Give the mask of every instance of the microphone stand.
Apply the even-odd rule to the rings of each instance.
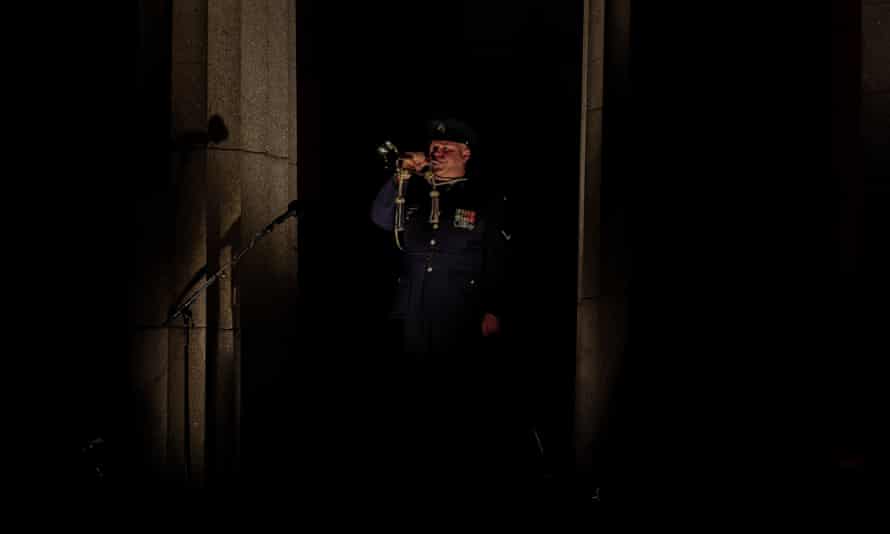
[[[247,247],[237,254],[232,260],[223,266],[196,289],[178,306],[173,310],[161,326],[168,326],[179,317],[183,317],[185,330],[184,357],[184,406],[185,426],[184,437],[186,482],[191,482],[191,461],[190,438],[191,428],[189,394],[189,352],[190,332],[193,326],[192,313],[191,307],[201,294],[217,280],[226,276],[225,271],[235,266],[247,252],[254,248],[259,241],[269,233],[273,231],[274,227],[292,216],[296,217],[300,214],[297,201],[291,201],[288,211],[281,215],[254,235]]]

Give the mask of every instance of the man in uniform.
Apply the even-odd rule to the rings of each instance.
[[[501,333],[505,290],[505,278],[511,234],[505,223],[505,197],[480,176],[468,172],[468,163],[477,144],[477,135],[466,123],[453,119],[431,121],[428,125],[429,153],[406,153],[400,160],[400,166],[411,174],[399,198],[398,176],[385,181],[370,210],[374,224],[391,233],[401,255],[395,287],[393,317],[399,321],[403,354],[409,371],[405,381],[411,384],[405,403],[414,408],[410,419],[413,451],[426,456],[420,460],[425,468],[452,475],[490,467],[496,441],[493,433],[498,424],[496,412],[497,351],[489,350]]]

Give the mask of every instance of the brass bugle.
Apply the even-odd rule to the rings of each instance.
[[[406,153],[400,154],[397,160],[397,164],[399,168],[403,169],[408,168],[407,163],[410,162],[414,163],[414,157],[410,154],[417,154],[417,152],[413,153]],[[418,168],[411,169],[413,173],[421,174],[428,169],[431,163],[430,159],[425,156],[425,162]]]

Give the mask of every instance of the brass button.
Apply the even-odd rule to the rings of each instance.
[[[427,267],[427,272],[432,272],[433,270],[432,266],[428,266],[430,267]]]

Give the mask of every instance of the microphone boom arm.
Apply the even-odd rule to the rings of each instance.
[[[247,252],[253,248],[262,238],[273,230],[275,226],[283,222],[292,216],[296,217],[300,215],[300,210],[296,201],[292,201],[289,205],[288,211],[278,217],[265,227],[255,234],[248,245],[241,251],[229,262],[225,264],[215,273],[207,279],[186,298],[169,316],[161,326],[166,326],[185,313],[200,295],[205,290],[219,278],[225,278],[225,271],[230,268],[235,266]]]

